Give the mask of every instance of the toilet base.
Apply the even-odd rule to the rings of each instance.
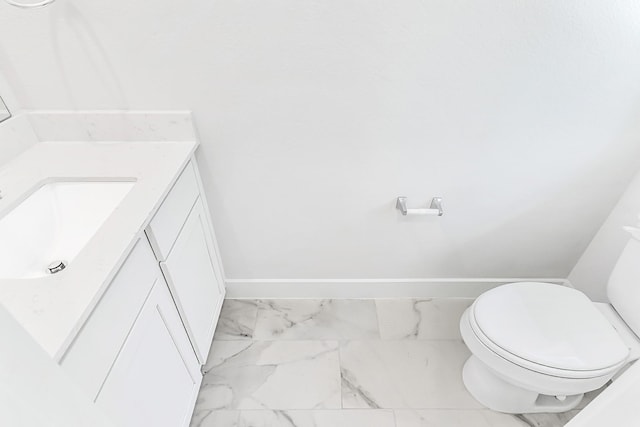
[[[544,395],[531,390],[527,390],[508,382],[492,370],[475,356],[473,354],[465,364],[463,370],[463,383],[472,396],[479,402],[490,409],[500,412],[516,414],[525,413],[535,413],[546,412],[551,413],[568,411],[576,407],[582,399],[585,394],[566,396],[565,400],[560,400],[554,396]]]

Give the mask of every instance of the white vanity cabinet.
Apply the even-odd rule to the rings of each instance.
[[[194,349],[201,364],[205,363],[209,352],[225,293],[220,265],[211,224],[205,206],[204,198],[200,191],[200,182],[195,164],[191,162],[187,166],[147,228],[146,232],[184,323]]]
[[[120,427],[188,427],[202,378],[201,367],[206,361],[225,293],[222,274],[213,231],[194,158],[192,158],[169,191],[131,251],[60,361],[62,368],[80,384],[94,402]]]
[[[120,427],[136,427],[147,425],[162,427],[183,427],[188,425],[201,381],[200,364],[193,350],[175,305],[147,240],[143,237],[137,243],[62,360],[61,365],[85,390],[96,403]]]

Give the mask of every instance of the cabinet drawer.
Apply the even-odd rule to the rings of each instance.
[[[61,361],[61,367],[84,388],[92,399],[96,397],[141,309],[154,284],[160,276],[158,268],[149,244],[142,238],[137,243],[111,283],[91,315]]]
[[[146,230],[147,235],[158,260],[166,260],[185,221],[199,194],[199,189],[194,169],[190,161],[165,199]]]

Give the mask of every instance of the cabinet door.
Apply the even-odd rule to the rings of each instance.
[[[212,238],[203,206],[199,199],[194,206],[181,231],[166,261],[160,263],[162,269],[181,316],[184,321],[196,354],[201,364],[206,362],[224,296],[224,289],[220,273],[217,268],[217,260]]]
[[[89,394],[92,400],[96,398],[114,363],[137,319],[159,276],[157,264],[151,249],[145,240],[139,240],[114,278],[108,288],[61,361],[61,365]]]
[[[202,378],[199,369],[199,365],[167,288],[163,280],[158,278],[126,342],[114,364],[96,400],[106,413],[111,416],[118,426],[127,427],[153,426],[158,427],[179,427],[188,425]]]

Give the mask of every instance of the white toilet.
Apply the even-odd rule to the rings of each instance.
[[[608,281],[607,292],[611,304],[594,303],[578,290],[554,284],[534,282],[510,283],[485,292],[466,310],[461,319],[460,326],[463,339],[472,354],[463,367],[463,380],[467,389],[480,403],[493,410],[510,413],[561,412],[570,410],[580,403],[584,393],[601,387],[626,365],[640,357],[640,339],[635,335],[640,333],[640,241],[632,238],[623,251]]]

